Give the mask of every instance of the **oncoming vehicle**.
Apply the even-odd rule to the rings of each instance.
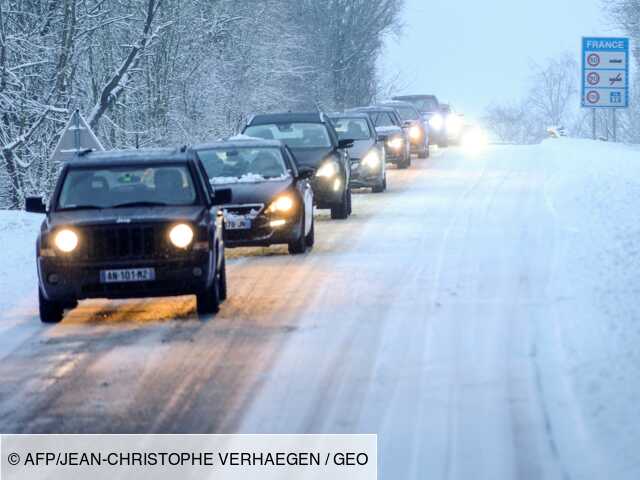
[[[286,243],[290,254],[301,254],[313,247],[314,239],[313,193],[309,179],[316,173],[311,167],[298,167],[290,150],[281,141],[237,137],[226,141],[193,147],[201,161],[212,185],[231,189],[234,204],[224,206],[224,238],[226,247],[249,246],[266,246]]]
[[[411,149],[411,153],[416,154],[420,159],[428,158],[430,154],[430,147],[429,128],[428,124],[423,118],[419,111],[410,103],[397,101],[390,101],[379,104],[382,106],[392,108],[396,111],[403,123],[403,127],[410,142]]]
[[[317,171],[311,181],[316,205],[319,209],[330,209],[332,219],[346,219],[351,213],[351,190],[349,185],[351,173],[349,155],[347,149],[353,146],[353,142],[349,140],[340,140],[329,120],[323,113],[278,113],[257,115],[250,119],[243,131],[244,135],[270,140],[279,140],[286,144],[294,154],[298,167],[311,167]]]
[[[405,95],[403,96],[394,96],[393,100],[411,103],[422,115],[425,121],[429,124],[430,130],[431,143],[443,147],[448,146],[448,141],[446,129],[445,119],[441,111],[440,103],[435,95]]]
[[[384,146],[379,144],[374,125],[367,114],[349,113],[334,113],[329,115],[332,121],[340,139],[348,139],[353,140],[354,145],[349,151],[351,159],[351,180],[350,184],[352,188],[371,188],[374,193],[380,193],[385,191],[387,187],[386,164]]]
[[[40,319],[46,323],[56,323],[62,320],[65,309],[75,308],[79,300],[91,298],[136,298],[195,294],[199,313],[215,313],[227,295],[224,246],[217,223],[217,205],[231,202],[230,190],[213,190],[206,179],[203,167],[195,157],[183,150],[166,150],[87,153],[64,165],[47,210],[43,198],[33,196],[26,201],[26,211],[46,214],[38,237],[36,250],[39,282]]]
[[[398,168],[403,169],[410,167],[411,163],[411,157],[410,144],[407,133],[402,127],[402,121],[395,110],[393,108],[378,106],[368,106],[355,108],[347,111],[353,113],[364,113],[368,115],[375,127],[379,140],[384,143],[386,161],[395,164]]]
[[[447,135],[448,143],[455,145],[459,145],[462,137],[464,125],[463,115],[456,112],[450,104],[441,104],[441,110],[445,123],[445,128]]]

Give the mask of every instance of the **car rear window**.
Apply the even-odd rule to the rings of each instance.
[[[332,146],[327,127],[322,123],[279,123],[277,124],[269,124],[250,126],[245,129],[244,134],[253,137],[265,139],[274,139],[282,141],[292,148],[327,148]]]

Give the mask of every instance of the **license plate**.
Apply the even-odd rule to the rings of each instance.
[[[103,270],[100,273],[100,279],[101,283],[123,283],[142,282],[146,282],[155,280],[155,269],[151,268],[138,268],[136,269]]]
[[[249,218],[241,217],[233,217],[231,218],[225,218],[225,228],[229,230],[245,230],[251,228],[251,221]]]

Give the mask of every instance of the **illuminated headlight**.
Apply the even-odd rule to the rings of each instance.
[[[179,224],[174,226],[171,230],[169,234],[170,241],[175,247],[183,249],[187,248],[192,242],[194,237],[194,233],[192,228],[188,225],[184,224]]]
[[[371,169],[376,169],[380,167],[381,161],[380,155],[377,150],[370,150],[365,156],[362,161],[362,165],[363,165]]]
[[[400,137],[396,137],[391,139],[387,142],[388,147],[395,150],[399,150],[403,147],[404,143],[404,139]]]
[[[422,130],[419,126],[415,125],[414,125],[410,127],[409,131],[409,135],[411,139],[415,141],[419,141],[422,137]]]
[[[294,204],[293,200],[289,196],[285,195],[280,197],[273,201],[267,210],[267,213],[284,213],[288,212],[293,208]]]
[[[321,177],[329,178],[334,177],[339,174],[339,168],[335,161],[329,160],[324,163],[316,172],[316,176]]]
[[[442,116],[443,115],[437,114],[433,116],[432,116],[430,120],[429,121],[430,126],[435,130],[438,131],[442,129],[444,125],[444,120]]]
[[[68,229],[65,229],[58,232],[55,236],[54,242],[57,248],[61,251],[65,253],[69,253],[76,249],[78,245],[79,241],[78,237],[76,233]]]

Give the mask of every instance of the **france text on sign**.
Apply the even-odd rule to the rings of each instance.
[[[582,51],[582,106],[594,108],[627,108],[629,101],[629,38],[583,38]]]

